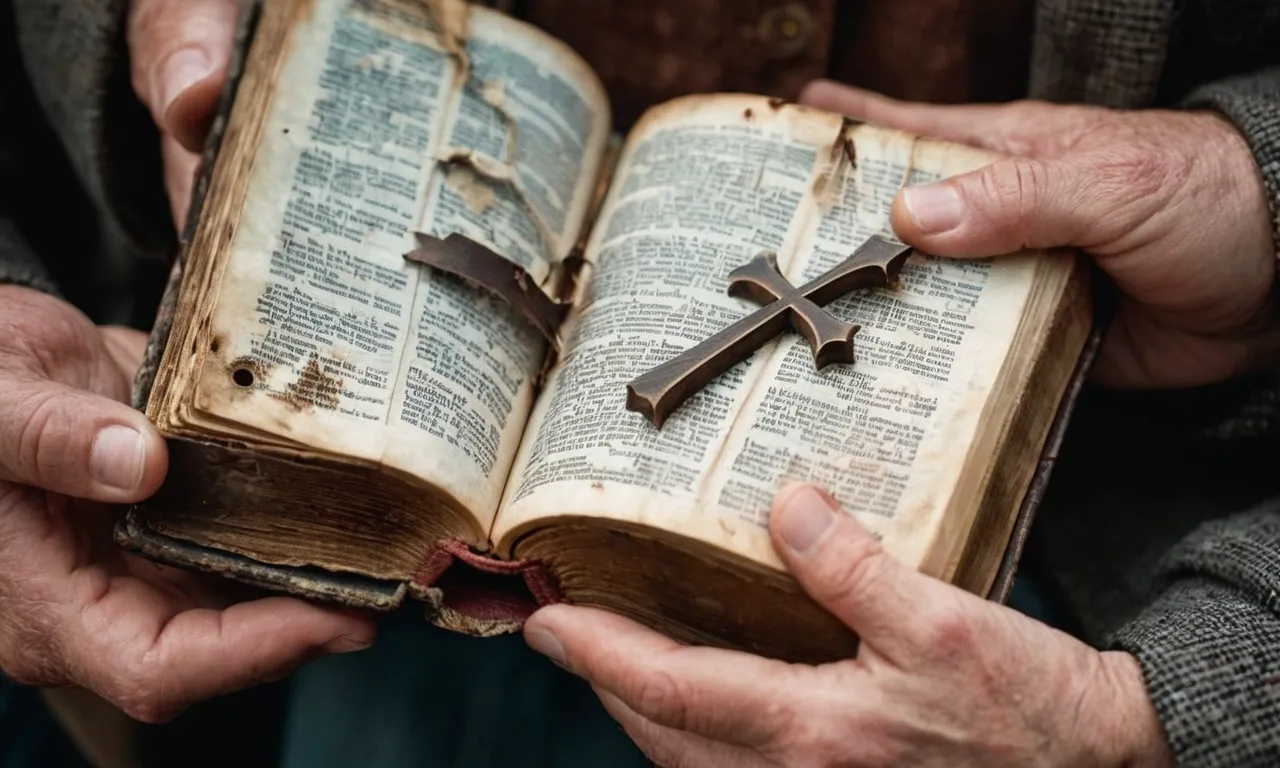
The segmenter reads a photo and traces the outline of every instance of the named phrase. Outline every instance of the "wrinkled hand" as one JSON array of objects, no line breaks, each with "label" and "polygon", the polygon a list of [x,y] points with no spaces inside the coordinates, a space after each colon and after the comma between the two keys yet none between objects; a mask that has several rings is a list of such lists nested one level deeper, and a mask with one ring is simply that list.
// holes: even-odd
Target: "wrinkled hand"
[{"label": "wrinkled hand", "polygon": [[1272,318],[1271,293],[1276,274],[1277,244],[1273,242],[1265,187],[1247,143],[1230,122],[1210,112],[1128,111],[1028,102],[994,106],[934,106],[899,102],[829,82],[816,82],[805,91],[802,102],[862,119],[998,151],[1012,156],[969,174],[931,185],[909,188],[896,199],[891,221],[903,241],[937,256],[966,257],[1000,254],[1028,247],[1074,246],[1088,252],[1126,295],[1095,368],[1099,382],[1120,387],[1189,386],[1215,382],[1276,362],[1280,348],[1280,329]]},{"label": "wrinkled hand", "polygon": [[166,186],[175,222],[181,227],[185,219],[201,149],[227,76],[239,0],[130,0],[128,35],[134,89],[141,100],[150,109],[161,134]]},{"label": "wrinkled hand", "polygon": [[126,503],[146,498],[158,488],[168,467],[165,444],[144,415],[125,405],[132,373],[137,369],[145,341],[144,334],[120,328],[99,328],[68,304],[25,288],[0,285],[0,669],[18,681],[38,685],[77,685],[94,691],[136,718],[148,721],[166,720],[189,703],[281,677],[315,654],[362,649],[373,640],[370,621],[282,597],[234,605],[216,589],[223,585],[126,555],[111,540],[111,513],[99,502]]},{"label": "wrinkled hand", "polygon": [[857,658],[821,666],[793,665],[726,650],[681,646],[621,617],[593,609],[561,605],[541,609],[526,624],[525,635],[531,646],[591,683],[610,712],[652,760],[663,766],[900,766],[1155,766],[1172,764],[1154,710],[1147,701],[1138,663],[1127,654],[1098,652],[1019,613],[927,577],[894,561],[862,527],[809,485],[785,488],[776,500],[769,520],[776,550],[811,596],[860,635]]}]

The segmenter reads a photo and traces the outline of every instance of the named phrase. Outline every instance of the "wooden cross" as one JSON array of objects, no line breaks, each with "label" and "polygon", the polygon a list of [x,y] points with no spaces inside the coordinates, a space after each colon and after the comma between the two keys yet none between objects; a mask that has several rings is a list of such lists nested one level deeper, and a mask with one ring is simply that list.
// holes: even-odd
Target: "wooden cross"
[{"label": "wooden cross", "polygon": [[854,363],[854,337],[861,326],[845,323],[821,307],[855,289],[888,285],[898,274],[913,248],[873,236],[860,246],[846,261],[797,289],[779,271],[774,253],[768,251],[730,273],[728,293],[758,302],[764,306],[683,353],[634,379],[627,387],[627,409],[645,415],[657,428],[684,401],[720,374],[746,358],[771,339],[790,328],[805,336],[812,350],[815,368],[819,370],[832,363]]}]

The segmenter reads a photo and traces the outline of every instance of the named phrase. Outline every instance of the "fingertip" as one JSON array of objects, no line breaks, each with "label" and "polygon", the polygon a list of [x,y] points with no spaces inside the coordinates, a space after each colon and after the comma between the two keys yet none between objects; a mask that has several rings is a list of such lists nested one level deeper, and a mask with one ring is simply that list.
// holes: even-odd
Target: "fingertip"
[{"label": "fingertip", "polygon": [[152,423],[144,418],[141,430],[144,442],[144,468],[135,493],[137,502],[148,498],[159,490],[167,474],[169,460],[166,441]]},{"label": "fingertip", "polygon": [[167,444],[154,426],[139,412],[129,409],[112,419],[95,434],[91,445],[89,462],[94,488],[87,496],[92,500],[108,503],[136,503],[150,497],[159,490],[167,473],[168,465]]},{"label": "fingertip", "polygon": [[235,620],[228,623],[239,636],[270,635],[299,650],[285,653],[290,655],[308,648],[315,648],[328,653],[350,652],[370,647],[377,638],[377,622],[373,617],[347,608],[326,605],[287,596],[271,596],[235,605],[227,609],[226,616]]},{"label": "fingertip", "polygon": [[193,153],[200,153],[216,112],[226,74],[225,66],[216,69],[186,85],[168,102],[163,115],[163,127],[186,151]]},{"label": "fingertip", "polygon": [[829,102],[832,95],[839,92],[841,86],[837,83],[825,78],[821,78],[810,81],[803,87],[796,102],[810,106],[821,106]]},{"label": "fingertip", "polygon": [[790,500],[798,493],[806,489],[811,489],[816,490],[816,487],[807,482],[790,480],[784,483],[782,487],[774,496],[771,506],[771,510],[770,522],[774,522],[774,515],[784,509]]},{"label": "fingertip", "polygon": [[615,629],[630,621],[620,616],[602,609],[560,603],[542,607],[529,617],[524,624],[524,630],[527,639],[530,633],[547,632],[554,634],[573,633],[583,626],[609,626]]},{"label": "fingertip", "polygon": [[535,611],[525,622],[523,631],[547,629],[562,622],[566,617],[566,611],[571,610],[570,606],[561,603],[544,606]]},{"label": "fingertip", "polygon": [[924,248],[927,240],[917,223],[908,205],[906,198],[907,189],[903,189],[895,197],[892,204],[890,214],[890,224],[895,234],[906,244],[919,248]]},{"label": "fingertip", "polygon": [[770,532],[776,545],[784,554],[796,558],[804,558],[816,551],[838,519],[839,506],[832,497],[815,486],[806,485],[791,491],[782,499],[770,517]]},{"label": "fingertip", "polygon": [[866,90],[827,79],[817,79],[804,86],[797,103],[810,107],[857,117],[864,113],[868,100],[875,95]]},{"label": "fingertip", "polygon": [[377,623],[373,617],[346,610],[322,609],[331,615],[334,624],[332,637],[321,645],[322,650],[329,654],[343,654],[361,651],[369,648],[375,643],[378,633]]},{"label": "fingertip", "polygon": [[614,642],[640,638],[651,641],[656,637],[668,642],[666,638],[648,627],[622,615],[606,609],[578,605],[558,604],[544,607],[535,612],[524,624],[523,632],[527,642],[532,642],[539,635],[548,634],[557,638],[566,645],[583,648],[607,638]]},{"label": "fingertip", "polygon": [[327,606],[299,600],[308,610],[312,610],[325,617],[321,620],[330,625],[328,631],[340,639],[347,640],[363,649],[373,644],[378,634],[378,623],[376,617],[367,612],[348,608]]},{"label": "fingertip", "polygon": [[800,494],[815,494],[822,503],[833,510],[841,509],[841,503],[826,489],[811,483],[803,481],[787,481],[774,497],[771,507],[770,524],[774,523],[776,519],[775,515],[779,513],[785,514],[785,510],[796,505],[801,500]]},{"label": "fingertip", "polygon": [[55,414],[46,419],[42,428],[43,434],[58,436],[36,446],[36,455],[24,462],[33,470],[20,480],[77,498],[111,504],[137,503],[153,495],[162,484],[168,468],[167,445],[153,424],[140,412],[123,403],[89,393],[66,391]]}]

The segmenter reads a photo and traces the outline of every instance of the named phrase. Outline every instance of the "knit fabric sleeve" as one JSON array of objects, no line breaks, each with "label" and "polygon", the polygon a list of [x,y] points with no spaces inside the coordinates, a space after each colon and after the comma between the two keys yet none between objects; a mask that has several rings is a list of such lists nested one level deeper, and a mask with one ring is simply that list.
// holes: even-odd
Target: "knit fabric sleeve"
[{"label": "knit fabric sleeve", "polygon": [[1158,577],[1158,597],[1144,612],[1113,635],[1110,646],[1134,654],[1143,670],[1148,691],[1179,766],[1280,766],[1280,503],[1279,499],[1267,507],[1205,525],[1169,553]]}]

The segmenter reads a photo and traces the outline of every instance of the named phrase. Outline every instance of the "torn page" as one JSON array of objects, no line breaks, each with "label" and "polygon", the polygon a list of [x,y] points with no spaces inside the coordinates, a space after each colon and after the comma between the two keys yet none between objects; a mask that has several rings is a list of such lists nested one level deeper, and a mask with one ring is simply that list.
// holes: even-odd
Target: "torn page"
[{"label": "torn page", "polygon": [[[529,411],[533,385],[544,359],[545,343],[507,308],[445,276],[404,260],[420,227],[443,236],[462,231],[518,263],[547,265],[537,230],[507,187],[464,177],[437,161],[443,146],[487,146],[505,141],[505,132],[474,118],[458,84],[458,63],[421,0],[314,0],[292,30],[221,281],[209,331],[216,344],[197,380],[193,405],[203,413],[278,437],[301,448],[376,462],[431,482],[482,518],[491,516]],[[451,27],[465,34],[466,59],[483,70],[486,56],[501,58],[500,71],[543,80],[575,95],[580,120],[570,130],[554,105],[538,102],[530,85],[506,84],[529,121],[556,125],[582,178],[549,180],[564,206],[557,225],[565,237],[577,237],[608,132],[608,104],[589,70],[567,50],[532,28],[475,7],[467,23]]]}]

